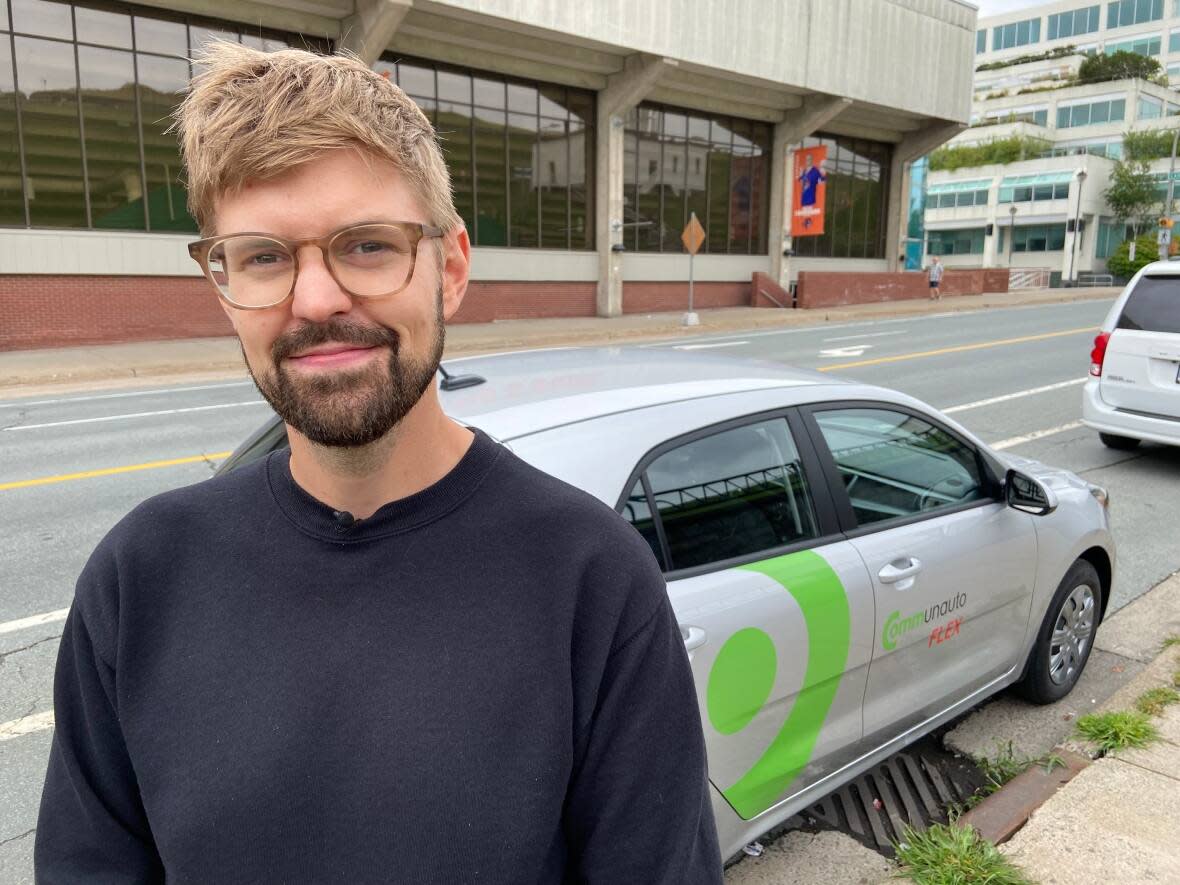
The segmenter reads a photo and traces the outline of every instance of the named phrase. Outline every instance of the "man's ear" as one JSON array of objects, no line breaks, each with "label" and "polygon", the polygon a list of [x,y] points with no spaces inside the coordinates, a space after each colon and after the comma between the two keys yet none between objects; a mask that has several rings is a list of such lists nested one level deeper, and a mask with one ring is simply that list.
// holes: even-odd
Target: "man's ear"
[{"label": "man's ear", "polygon": [[470,241],[465,227],[459,225],[441,238],[442,259],[441,284],[444,320],[450,320],[458,310],[466,293],[469,278],[470,260]]}]

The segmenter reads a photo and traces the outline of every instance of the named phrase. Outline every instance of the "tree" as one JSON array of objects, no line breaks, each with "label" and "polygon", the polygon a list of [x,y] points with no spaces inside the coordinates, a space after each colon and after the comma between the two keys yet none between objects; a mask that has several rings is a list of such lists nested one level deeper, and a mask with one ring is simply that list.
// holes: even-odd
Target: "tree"
[{"label": "tree", "polygon": [[1158,251],[1155,236],[1143,236],[1136,239],[1136,253],[1134,261],[1129,260],[1129,252],[1130,240],[1125,241],[1114,248],[1107,261],[1107,270],[1117,277],[1128,279],[1144,266],[1158,259]]},{"label": "tree", "polygon": [[1162,208],[1162,201],[1158,193],[1155,182],[1144,161],[1125,160],[1114,163],[1109,186],[1103,194],[1117,222],[1131,224],[1137,237],[1141,227],[1157,216]]},{"label": "tree", "polygon": [[1110,54],[1096,54],[1088,57],[1079,67],[1078,76],[1078,83],[1091,83],[1134,78],[1152,80],[1159,76],[1161,69],[1159,62],[1154,58],[1127,51],[1117,51]]}]

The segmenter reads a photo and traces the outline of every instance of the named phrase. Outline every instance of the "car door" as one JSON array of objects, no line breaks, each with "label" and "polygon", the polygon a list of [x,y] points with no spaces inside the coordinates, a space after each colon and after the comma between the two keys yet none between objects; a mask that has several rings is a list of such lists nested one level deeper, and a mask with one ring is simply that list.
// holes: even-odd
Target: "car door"
[{"label": "car door", "polygon": [[1030,614],[1036,564],[1036,539],[1031,517],[1002,504],[998,482],[975,447],[925,414],[896,404],[855,402],[813,405],[805,410],[805,419],[828,475],[841,524],[868,569],[876,600],[876,627],[864,703],[865,738],[877,744],[939,713],[1019,665]]},{"label": "car door", "polygon": [[862,735],[861,710],[874,628],[872,589],[859,555],[840,535],[824,479],[805,434],[803,448],[784,414],[771,414],[718,425],[662,445],[644,458],[619,509],[648,541],[666,571],[670,598],[690,655],[707,743],[710,780],[742,819],[750,820],[855,757]]}]

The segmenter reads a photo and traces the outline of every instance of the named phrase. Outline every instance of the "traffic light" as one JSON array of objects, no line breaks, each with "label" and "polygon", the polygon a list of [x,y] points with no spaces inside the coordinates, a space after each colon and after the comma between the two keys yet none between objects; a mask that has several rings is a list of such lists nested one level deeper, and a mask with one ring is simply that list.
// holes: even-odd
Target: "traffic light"
[{"label": "traffic light", "polygon": [[1171,229],[1174,225],[1174,221],[1170,218],[1166,217],[1159,218],[1159,227],[1164,228]]}]

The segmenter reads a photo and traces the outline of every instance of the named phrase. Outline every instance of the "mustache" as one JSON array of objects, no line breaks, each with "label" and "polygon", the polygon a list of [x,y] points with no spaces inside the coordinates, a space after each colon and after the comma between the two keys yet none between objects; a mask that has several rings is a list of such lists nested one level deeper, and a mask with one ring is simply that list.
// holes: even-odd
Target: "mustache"
[{"label": "mustache", "polygon": [[396,355],[400,341],[397,333],[389,329],[359,324],[336,318],[320,324],[306,324],[276,339],[271,348],[272,360],[276,366],[294,354],[311,347],[329,343],[351,344],[364,347],[387,346]]}]

